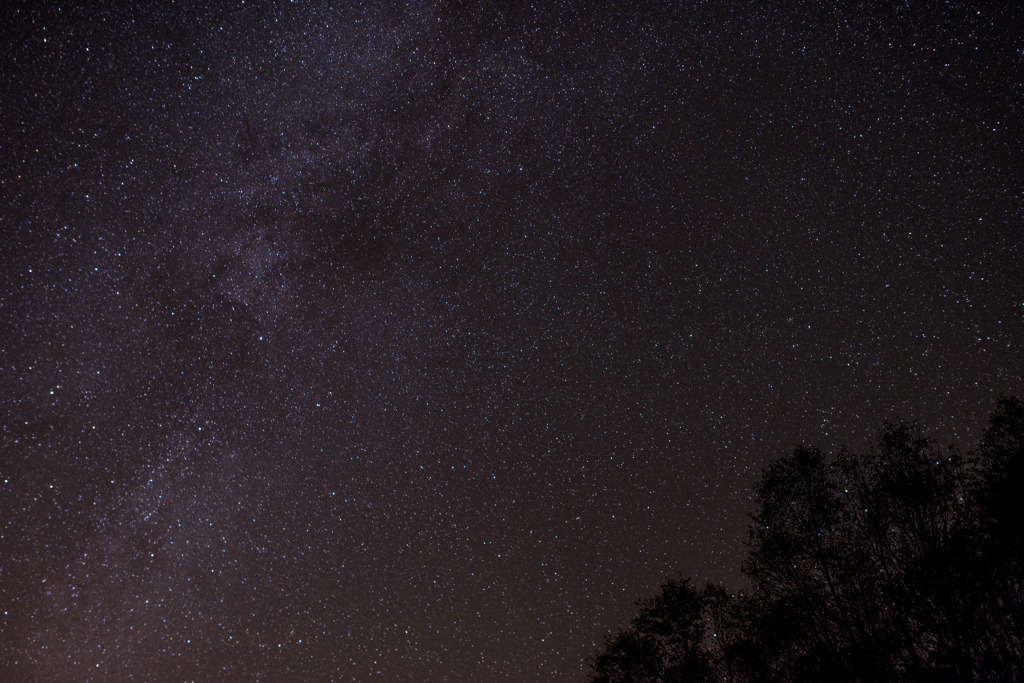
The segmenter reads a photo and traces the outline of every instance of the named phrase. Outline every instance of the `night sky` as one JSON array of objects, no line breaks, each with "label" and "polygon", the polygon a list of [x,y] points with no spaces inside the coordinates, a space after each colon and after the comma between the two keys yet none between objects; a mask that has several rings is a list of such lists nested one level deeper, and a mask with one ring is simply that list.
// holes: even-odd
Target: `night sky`
[{"label": "night sky", "polygon": [[888,419],[915,419],[943,444],[975,445],[999,395],[1024,394],[1024,9],[955,3],[844,9],[810,3],[572,3],[506,10],[505,4],[248,2],[210,9],[203,2],[39,4],[3,10],[0,94],[0,668],[8,681],[583,681],[588,657],[668,575],[738,586],[753,489],[765,464],[799,444],[864,448]]}]

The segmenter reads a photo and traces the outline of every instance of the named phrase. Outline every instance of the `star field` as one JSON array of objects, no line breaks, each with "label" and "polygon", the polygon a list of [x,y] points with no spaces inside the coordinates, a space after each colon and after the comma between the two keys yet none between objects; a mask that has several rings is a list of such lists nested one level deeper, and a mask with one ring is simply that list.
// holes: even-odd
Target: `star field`
[{"label": "star field", "polygon": [[976,443],[999,395],[1024,394],[1022,11],[951,3],[849,10],[818,4],[543,3],[508,11],[501,4],[246,2],[228,5],[32,4],[5,10],[0,141],[0,668],[19,681],[583,681],[588,657],[669,574],[737,585],[754,485],[764,465],[799,444],[864,447],[887,420],[915,419],[943,444]]}]

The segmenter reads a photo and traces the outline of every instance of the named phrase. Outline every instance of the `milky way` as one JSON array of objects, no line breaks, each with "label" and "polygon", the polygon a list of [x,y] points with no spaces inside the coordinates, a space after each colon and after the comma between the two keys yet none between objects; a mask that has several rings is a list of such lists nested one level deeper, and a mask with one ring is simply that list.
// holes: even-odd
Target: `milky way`
[{"label": "milky way", "polygon": [[434,2],[330,8],[314,2],[244,2],[215,9],[142,10],[134,4],[7,10],[0,113],[0,362],[0,668],[24,681],[582,681],[588,657],[669,574],[737,585],[753,485],[765,464],[798,444],[864,447],[888,419],[915,419],[944,444],[975,442],[999,394],[1024,394],[1024,239],[1022,235],[1022,12],[955,6],[845,13],[831,6],[655,3],[537,5],[525,11]]}]

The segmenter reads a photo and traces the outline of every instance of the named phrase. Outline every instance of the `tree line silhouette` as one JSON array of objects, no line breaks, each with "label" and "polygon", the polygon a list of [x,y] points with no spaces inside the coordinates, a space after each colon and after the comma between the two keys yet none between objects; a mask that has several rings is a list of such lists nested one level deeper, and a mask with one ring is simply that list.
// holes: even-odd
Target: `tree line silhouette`
[{"label": "tree line silhouette", "polygon": [[1024,404],[1016,398],[1001,398],[979,447],[963,455],[956,448],[943,452],[911,424],[886,424],[875,447],[859,455],[844,449],[831,458],[816,448],[800,448],[768,465],[756,490],[757,509],[749,529],[749,556],[742,567],[748,586],[734,594],[710,583],[700,591],[686,579],[669,579],[656,596],[639,602],[640,611],[626,630],[607,638],[603,649],[592,658],[590,683],[777,682],[830,681],[1024,681]]}]

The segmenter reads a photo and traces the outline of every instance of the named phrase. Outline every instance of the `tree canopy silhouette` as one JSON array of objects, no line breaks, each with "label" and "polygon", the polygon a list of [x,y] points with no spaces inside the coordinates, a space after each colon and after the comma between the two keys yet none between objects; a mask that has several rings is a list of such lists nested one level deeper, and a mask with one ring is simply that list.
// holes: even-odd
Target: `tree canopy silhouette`
[{"label": "tree canopy silhouette", "polygon": [[699,591],[686,580],[668,580],[656,597],[638,603],[642,610],[627,630],[607,639],[603,650],[592,659],[591,683],[714,681],[834,681],[867,682],[908,681],[1018,681],[1024,679],[1024,514],[1018,495],[1024,488],[1024,404],[1016,398],[1001,398],[980,446],[964,455],[955,449],[944,451],[910,424],[886,424],[876,445],[863,454],[843,450],[831,458],[816,448],[799,447],[768,465],[756,490],[757,509],[749,529],[749,557],[742,568],[749,585],[736,595],[711,584]]}]

